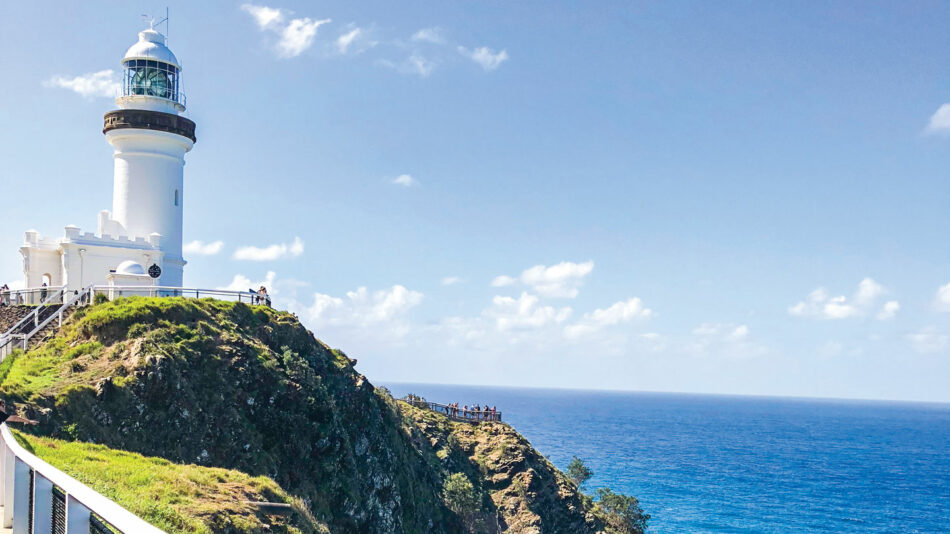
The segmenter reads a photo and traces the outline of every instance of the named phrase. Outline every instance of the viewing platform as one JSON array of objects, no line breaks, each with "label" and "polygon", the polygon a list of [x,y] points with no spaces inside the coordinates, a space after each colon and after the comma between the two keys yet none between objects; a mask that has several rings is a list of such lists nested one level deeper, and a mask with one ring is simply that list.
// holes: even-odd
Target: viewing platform
[{"label": "viewing platform", "polygon": [[476,423],[481,422],[502,422],[502,412],[486,407],[477,410],[470,408],[458,407],[454,404],[450,405],[430,402],[420,397],[412,395],[408,395],[398,400],[415,407],[432,411],[446,416],[455,421]]}]

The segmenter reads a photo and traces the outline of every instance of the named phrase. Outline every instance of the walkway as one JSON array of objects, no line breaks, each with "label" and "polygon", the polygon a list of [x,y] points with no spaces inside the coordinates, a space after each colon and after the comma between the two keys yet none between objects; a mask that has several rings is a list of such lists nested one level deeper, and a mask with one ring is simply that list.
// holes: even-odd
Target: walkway
[{"label": "walkway", "polygon": [[425,409],[439,413],[448,417],[453,420],[465,422],[502,422],[502,412],[498,411],[492,411],[486,407],[476,411],[472,409],[466,410],[462,407],[455,408],[455,405],[449,405],[430,402],[418,397],[412,396],[408,396],[399,400],[415,407]]}]

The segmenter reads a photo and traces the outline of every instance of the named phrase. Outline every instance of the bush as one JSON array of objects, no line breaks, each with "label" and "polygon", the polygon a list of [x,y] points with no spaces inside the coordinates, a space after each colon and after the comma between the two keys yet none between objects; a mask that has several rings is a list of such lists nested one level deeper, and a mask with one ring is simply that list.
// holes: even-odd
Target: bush
[{"label": "bush", "polygon": [[94,305],[98,305],[103,304],[109,301],[108,297],[106,294],[102,293],[96,293],[93,298],[93,303]]},{"label": "bush", "polygon": [[567,477],[571,480],[580,488],[585,482],[593,476],[593,471],[585,465],[583,461],[576,456],[575,455],[567,468]]},{"label": "bush", "polygon": [[619,534],[641,534],[645,532],[650,515],[644,513],[636,497],[618,494],[607,488],[603,488],[598,491],[598,505],[606,512],[608,525],[613,531]]},{"label": "bush", "polygon": [[461,518],[463,522],[470,531],[474,528],[475,519],[475,515],[478,511],[479,505],[478,497],[470,480],[462,473],[455,473],[446,478],[443,487],[443,498],[447,507]]}]

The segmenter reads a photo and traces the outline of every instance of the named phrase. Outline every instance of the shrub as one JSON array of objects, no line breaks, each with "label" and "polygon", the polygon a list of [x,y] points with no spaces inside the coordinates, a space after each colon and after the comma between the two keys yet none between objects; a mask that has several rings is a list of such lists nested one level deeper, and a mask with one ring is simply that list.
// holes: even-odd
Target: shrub
[{"label": "shrub", "polygon": [[93,304],[95,305],[99,305],[108,302],[109,300],[107,295],[103,293],[96,293],[93,299]]},{"label": "shrub", "polygon": [[618,494],[607,488],[603,488],[598,491],[598,503],[607,515],[608,526],[615,532],[619,534],[641,534],[645,532],[650,515],[644,513],[636,497]]},{"label": "shrub", "polygon": [[475,516],[479,508],[479,501],[473,485],[469,479],[462,473],[455,473],[446,478],[443,488],[443,498],[447,507],[461,518],[463,522],[470,531],[474,528]]},{"label": "shrub", "polygon": [[583,461],[576,456],[575,455],[567,468],[567,477],[571,480],[580,488],[585,482],[593,476],[593,471],[585,465]]}]

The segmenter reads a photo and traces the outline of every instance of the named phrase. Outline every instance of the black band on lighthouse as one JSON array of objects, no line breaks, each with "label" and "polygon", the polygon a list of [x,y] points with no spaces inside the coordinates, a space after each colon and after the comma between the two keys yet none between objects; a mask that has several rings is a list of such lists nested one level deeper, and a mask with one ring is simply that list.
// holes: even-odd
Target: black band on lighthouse
[{"label": "black band on lighthouse", "polygon": [[104,122],[103,133],[113,130],[125,128],[148,129],[172,133],[186,137],[196,143],[195,131],[196,125],[193,121],[175,114],[146,110],[129,109],[110,111],[104,115]]}]

